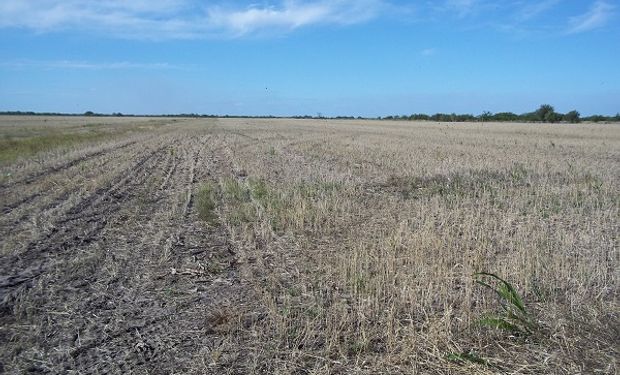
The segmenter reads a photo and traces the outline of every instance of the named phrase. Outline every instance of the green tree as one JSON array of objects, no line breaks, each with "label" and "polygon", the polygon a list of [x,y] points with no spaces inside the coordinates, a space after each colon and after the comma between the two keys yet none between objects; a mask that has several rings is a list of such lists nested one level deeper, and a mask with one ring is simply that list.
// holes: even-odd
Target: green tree
[{"label": "green tree", "polygon": [[499,112],[501,113],[497,113],[490,118],[494,121],[515,121],[519,120],[519,116],[511,112]]},{"label": "green tree", "polygon": [[482,122],[486,122],[490,120],[492,118],[493,114],[489,111],[483,111],[483,113],[479,115],[479,117]]},{"label": "green tree", "polygon": [[567,113],[563,116],[563,120],[570,123],[579,123],[580,121],[580,114],[578,111],[574,110],[571,111]]},{"label": "green tree", "polygon": [[548,104],[544,104],[539,107],[539,109],[535,112],[538,120],[542,122],[553,122],[557,121],[557,115],[555,111],[554,107]]},{"label": "green tree", "polygon": [[537,112],[528,112],[530,113],[526,113],[519,115],[519,119],[520,121],[531,122],[540,121],[538,117],[538,116]]},{"label": "green tree", "polygon": [[562,119],[563,115],[554,111],[546,113],[545,122],[552,123],[554,123],[559,121]]}]

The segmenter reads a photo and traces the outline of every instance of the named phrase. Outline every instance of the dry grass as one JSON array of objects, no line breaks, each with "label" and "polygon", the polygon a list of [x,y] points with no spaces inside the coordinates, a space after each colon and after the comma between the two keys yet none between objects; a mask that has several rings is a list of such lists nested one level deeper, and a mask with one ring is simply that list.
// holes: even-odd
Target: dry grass
[{"label": "dry grass", "polygon": [[[8,369],[23,369],[35,359],[51,369],[89,369],[84,357],[91,356],[101,371],[122,356],[100,356],[124,351],[151,359],[120,368],[127,373],[175,368],[174,356],[183,356],[183,373],[354,374],[531,374],[618,373],[620,365],[619,235],[620,199],[620,129],[617,125],[453,124],[346,121],[249,120],[241,119],[180,121],[148,119],[113,120],[96,126],[107,138],[73,142],[23,153],[3,166],[0,186],[4,195],[0,255],[8,258],[2,268],[33,281],[30,289],[16,293],[12,315],[0,315],[5,325],[0,334],[12,338],[0,358]],[[495,273],[512,285],[525,304],[527,330],[500,330],[479,323],[483,316],[506,317],[501,298],[474,281],[475,272]],[[0,122],[0,130],[12,137],[64,136],[83,132],[81,119],[52,119],[45,125],[26,117]],[[26,255],[46,267],[34,278],[7,260],[25,263]],[[150,339],[126,328],[133,318],[149,333],[146,321],[154,321]],[[83,315],[89,319],[77,341],[65,339]],[[114,324],[100,337],[103,316]],[[23,327],[38,327],[37,336],[28,336]],[[158,320],[163,311],[172,313],[176,318]],[[63,129],[63,136],[49,129],[54,125]],[[80,348],[86,338],[94,345]],[[77,360],[65,354],[75,349]]]},{"label": "dry grass", "polygon": [[[222,123],[231,134],[229,151],[236,169],[248,174],[221,180],[229,227],[242,248],[246,249],[247,279],[253,280],[269,312],[267,322],[260,328],[261,355],[267,358],[260,370],[287,373],[302,372],[420,373],[564,373],[587,372],[616,373],[619,352],[618,246],[620,131],[616,126],[469,124],[318,123],[284,122]],[[499,306],[491,294],[473,282],[472,274],[482,271],[497,273],[519,288],[539,327],[531,336],[519,336],[478,326],[479,319]]]}]

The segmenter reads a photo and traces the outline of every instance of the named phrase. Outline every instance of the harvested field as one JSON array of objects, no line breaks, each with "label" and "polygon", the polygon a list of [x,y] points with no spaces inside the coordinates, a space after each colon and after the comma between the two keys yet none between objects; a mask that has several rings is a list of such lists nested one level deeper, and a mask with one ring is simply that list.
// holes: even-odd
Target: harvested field
[{"label": "harvested field", "polygon": [[[564,374],[587,373],[614,374],[620,372],[620,127],[616,124],[571,125],[292,120],[39,117],[0,117],[0,373],[100,373],[415,374]],[[523,309],[515,309],[515,300],[501,298],[475,280],[475,272],[490,272],[506,280],[523,300]]]}]

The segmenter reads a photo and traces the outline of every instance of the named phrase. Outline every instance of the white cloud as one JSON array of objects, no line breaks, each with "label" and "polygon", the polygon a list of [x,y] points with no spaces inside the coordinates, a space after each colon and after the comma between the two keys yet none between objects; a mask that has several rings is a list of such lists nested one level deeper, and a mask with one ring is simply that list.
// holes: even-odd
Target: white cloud
[{"label": "white cloud", "polygon": [[98,32],[121,37],[160,39],[196,38],[212,36],[241,36],[256,32],[285,31],[315,24],[329,24],[346,25],[367,21],[389,8],[385,0],[316,0],[310,1],[282,0],[265,5],[251,5],[244,7],[234,7],[219,5],[202,5],[194,0],[161,0],[157,1],[139,0],[126,1],[122,0],[1,0],[0,5],[0,28],[19,28],[28,29],[38,32],[49,32],[61,30]]},{"label": "white cloud", "polygon": [[612,16],[615,8],[614,6],[604,1],[596,1],[587,12],[583,14],[570,19],[570,26],[566,33],[572,34],[584,32],[605,26]]},{"label": "white cloud", "polygon": [[352,24],[365,21],[375,16],[379,10],[381,2],[372,0],[358,1],[344,1],[324,1],[308,3],[303,3],[296,1],[289,1],[278,7],[250,7],[245,9],[233,11],[220,8],[209,9],[208,18],[212,25],[228,30],[238,35],[242,35],[253,32],[271,29],[293,29],[314,24]]}]

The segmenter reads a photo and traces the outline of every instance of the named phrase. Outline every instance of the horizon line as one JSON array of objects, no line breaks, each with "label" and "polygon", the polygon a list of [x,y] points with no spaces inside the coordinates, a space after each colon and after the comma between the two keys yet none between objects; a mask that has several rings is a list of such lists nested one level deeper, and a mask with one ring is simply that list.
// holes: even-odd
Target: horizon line
[{"label": "horizon line", "polygon": [[[421,113],[413,113],[409,115],[393,115],[375,116],[335,115],[331,116],[323,115],[320,112],[315,115],[301,114],[293,115],[252,115],[230,114],[182,113],[170,113],[148,114],[113,112],[109,113],[103,113],[91,111],[87,111],[82,113],[67,112],[5,110],[0,112],[0,116],[26,116],[75,117],[165,117],[188,118],[231,118],[298,119],[310,119],[375,120],[432,121],[439,121],[431,117],[440,116],[446,116],[451,118],[442,117],[441,122],[446,122],[495,121],[488,118],[498,115],[514,115],[518,117],[524,117],[535,114],[537,110],[529,112],[517,113],[508,111],[496,112],[485,111],[477,116],[470,113],[440,112],[431,114]],[[575,110],[582,121],[591,118],[602,118],[602,121],[620,121],[620,110],[614,114],[594,114],[581,116],[579,112]],[[529,122],[536,122],[535,120],[523,118],[522,121]],[[510,122],[510,120],[494,120],[501,122]],[[556,114],[561,116],[566,114],[556,112]],[[558,118],[556,122],[562,122],[562,118]],[[519,121],[518,118],[513,121]]]}]

